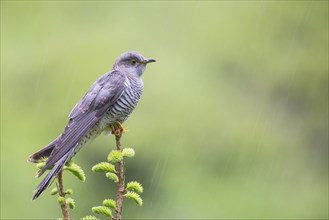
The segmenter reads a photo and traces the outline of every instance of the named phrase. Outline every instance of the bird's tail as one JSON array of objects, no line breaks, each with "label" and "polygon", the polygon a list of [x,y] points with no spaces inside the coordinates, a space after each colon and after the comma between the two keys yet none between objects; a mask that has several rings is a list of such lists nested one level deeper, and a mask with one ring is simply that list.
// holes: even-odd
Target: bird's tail
[{"label": "bird's tail", "polygon": [[74,149],[72,149],[64,155],[60,160],[58,160],[52,169],[42,181],[38,186],[35,191],[35,195],[34,195],[32,200],[34,200],[38,198],[41,194],[52,182],[57,175],[63,168],[66,162],[70,160],[70,159],[74,153]]},{"label": "bird's tail", "polygon": [[40,162],[40,159],[44,158],[49,157],[54,148],[55,147],[58,140],[60,136],[43,148],[37,152],[31,155],[28,160],[30,162],[36,163]]}]

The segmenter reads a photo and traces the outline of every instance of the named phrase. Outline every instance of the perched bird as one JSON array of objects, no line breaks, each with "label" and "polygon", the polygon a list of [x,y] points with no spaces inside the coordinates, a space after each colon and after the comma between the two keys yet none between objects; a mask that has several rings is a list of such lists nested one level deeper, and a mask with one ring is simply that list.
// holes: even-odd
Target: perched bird
[{"label": "perched bird", "polygon": [[79,150],[86,142],[95,138],[104,131],[118,127],[123,131],[124,129],[121,124],[126,120],[136,106],[143,92],[143,85],[142,76],[147,64],[156,60],[144,58],[139,52],[132,51],[124,53],[118,57],[111,70],[102,76],[93,84],[89,90],[75,106],[69,115],[69,120],[63,132],[55,140],[39,151],[33,154],[29,158],[29,162],[38,162],[41,158],[48,157],[45,165],[38,174],[39,178],[45,171],[53,167],[47,175],[37,187],[33,200],[37,199],[40,195],[51,183],[64,166]]}]

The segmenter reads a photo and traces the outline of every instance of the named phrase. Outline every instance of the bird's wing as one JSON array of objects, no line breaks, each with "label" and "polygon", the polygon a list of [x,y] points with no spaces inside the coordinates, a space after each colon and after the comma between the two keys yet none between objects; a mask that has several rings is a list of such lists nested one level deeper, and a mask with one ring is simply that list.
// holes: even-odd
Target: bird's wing
[{"label": "bird's wing", "polygon": [[100,77],[92,86],[83,98],[78,103],[71,112],[69,116],[70,119],[68,124],[58,140],[55,147],[42,170],[40,171],[39,176],[43,174],[46,170],[58,161],[73,148],[77,146],[79,142],[99,120],[105,113],[118,99],[122,95],[124,88],[125,75],[118,71],[113,70]]},{"label": "bird's wing", "polygon": [[103,105],[108,104],[112,105],[121,95],[123,91],[125,78],[124,74],[118,71],[112,70],[99,78],[91,87],[84,97],[80,99],[69,115],[69,117],[71,120],[82,114],[83,114],[91,110],[95,110],[100,109]]}]

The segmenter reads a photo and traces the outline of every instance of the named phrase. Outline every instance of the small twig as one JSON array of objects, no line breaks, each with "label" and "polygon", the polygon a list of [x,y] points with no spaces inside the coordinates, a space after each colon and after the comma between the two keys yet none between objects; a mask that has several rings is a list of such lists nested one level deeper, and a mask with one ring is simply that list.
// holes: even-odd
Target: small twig
[{"label": "small twig", "polygon": [[[59,194],[61,197],[65,197],[65,193],[66,194],[64,191],[62,175],[62,171],[57,175],[58,185],[58,190]],[[65,201],[59,206],[61,206],[62,212],[65,220],[70,220],[70,218],[68,209],[68,205],[66,201]]]},{"label": "small twig", "polygon": [[[119,178],[118,185],[117,195],[116,210],[115,208],[116,213],[115,218],[114,216],[113,220],[121,220],[122,218],[121,214],[122,212],[123,199],[125,190],[124,187],[124,163],[123,159],[118,163],[117,167],[118,173],[118,180]],[[119,134],[115,136],[116,138],[116,144],[117,150],[122,151],[122,147],[120,141],[122,133],[121,131]]]}]

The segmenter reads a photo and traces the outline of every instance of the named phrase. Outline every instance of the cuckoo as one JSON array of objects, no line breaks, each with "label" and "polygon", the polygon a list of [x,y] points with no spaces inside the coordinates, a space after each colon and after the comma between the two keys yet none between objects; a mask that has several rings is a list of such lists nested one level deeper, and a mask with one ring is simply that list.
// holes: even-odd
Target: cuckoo
[{"label": "cuckoo", "polygon": [[144,58],[140,53],[134,51],[130,51],[124,53],[118,57],[113,66],[112,70],[106,73],[97,80],[75,106],[69,115],[69,120],[63,132],[54,140],[42,149],[29,157],[29,162],[38,162],[43,158],[48,158],[45,165],[36,176],[40,177],[46,170],[51,169],[41,183],[37,186],[33,200],[37,199],[44,190],[51,184],[53,180],[63,168],[65,164],[78,152],[81,147],[89,141],[94,139],[104,131],[112,130],[112,133],[118,134],[124,130],[122,124],[128,117],[134,109],[139,101],[143,91],[143,83],[142,76],[147,64],[156,61],[153,59]]}]

